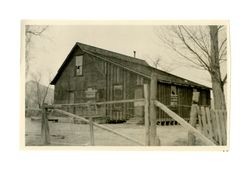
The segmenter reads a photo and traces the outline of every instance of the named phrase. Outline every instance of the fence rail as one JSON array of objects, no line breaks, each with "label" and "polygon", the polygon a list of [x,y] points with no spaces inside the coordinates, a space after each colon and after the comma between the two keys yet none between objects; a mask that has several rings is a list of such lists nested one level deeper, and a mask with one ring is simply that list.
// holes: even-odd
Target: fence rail
[{"label": "fence rail", "polygon": [[141,98],[143,99],[135,99],[119,100],[113,101],[99,102],[95,102],[81,103],[65,104],[54,104],[49,106],[48,104],[48,108],[60,108],[64,106],[83,106],[88,107],[90,105],[103,105],[114,104],[125,103],[129,103],[133,102],[135,103],[139,103],[143,105],[144,105],[145,99]]},{"label": "fence rail", "polygon": [[163,104],[160,102],[156,100],[154,103],[155,105],[161,109],[172,118],[175,120],[181,125],[189,131],[193,132],[194,134],[200,138],[208,145],[214,146],[215,144],[205,136],[198,130],[185,121],[185,120],[178,115]]},{"label": "fence rail", "polygon": [[93,126],[109,132],[116,135],[121,137],[134,143],[141,146],[145,145],[145,144],[130,137],[126,135],[116,131],[110,128],[100,124],[93,122],[92,115],[88,115],[89,119],[87,119],[81,116],[73,114],[69,112],[63,110],[59,110],[64,106],[79,106],[85,107],[85,106],[89,108],[92,105],[104,105],[108,104],[127,103],[132,102],[135,104],[148,107],[147,102],[143,99],[130,99],[132,100],[127,100],[111,101],[95,103],[87,103],[67,104],[60,104],[48,105],[44,105],[42,111],[42,121],[41,132],[41,136],[43,143],[43,144],[47,145],[50,144],[49,126],[48,121],[48,109],[51,109],[63,115],[78,119],[90,125],[90,143],[93,147],[94,143],[94,130]]}]

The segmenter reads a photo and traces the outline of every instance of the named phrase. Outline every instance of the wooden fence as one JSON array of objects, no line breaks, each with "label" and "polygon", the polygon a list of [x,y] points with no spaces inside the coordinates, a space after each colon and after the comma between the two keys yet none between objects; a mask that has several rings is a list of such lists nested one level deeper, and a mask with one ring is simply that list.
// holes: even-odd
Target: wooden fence
[{"label": "wooden fence", "polygon": [[194,133],[194,134],[202,140],[208,145],[212,145],[211,146],[215,145],[214,142],[209,139],[204,135],[197,129],[190,124],[174,112],[171,110],[166,106],[160,102],[156,100],[155,102],[154,102],[156,106],[160,108],[162,110],[172,118],[175,120],[182,126],[190,132]]},{"label": "wooden fence", "polygon": [[214,110],[207,107],[197,107],[198,111],[198,122],[200,131],[208,138],[211,140],[212,140],[219,145],[226,145],[227,141],[227,114],[226,110]]},{"label": "wooden fence", "polygon": [[[174,120],[178,122],[183,127],[188,130],[188,144],[190,145],[194,145],[195,141],[194,135],[198,137],[204,142],[208,145],[226,145],[227,141],[227,114],[225,110],[214,110],[207,107],[200,107],[196,104],[192,105],[190,115],[190,121],[189,123],[174,112],[165,105],[160,102],[156,100],[155,100],[154,104],[162,110],[169,116]],[[198,127],[197,124],[197,120],[198,122]]]},{"label": "wooden fence", "polygon": [[[194,135],[195,136],[201,139],[207,145],[211,146],[219,144],[220,145],[226,144],[226,138],[227,140],[226,131],[226,111],[217,111],[211,110],[203,107],[199,108],[198,105],[192,105],[190,115],[190,121],[189,123],[165,105],[160,102],[156,99],[157,85],[157,78],[155,74],[152,74],[150,84],[150,89],[148,84],[144,84],[144,98],[140,99],[134,99],[102,102],[90,103],[61,104],[47,105],[43,106],[42,118],[41,135],[43,144],[46,145],[50,144],[50,140],[48,118],[48,110],[52,109],[60,113],[60,114],[69,116],[81,120],[89,125],[90,133],[90,144],[95,146],[94,135],[94,126],[102,129],[119,136],[125,139],[133,142],[139,145],[152,146],[156,146],[160,145],[160,140],[157,134],[157,107],[174,120],[178,122],[182,126],[189,131],[188,138],[188,143],[193,144]],[[117,104],[119,103],[134,103],[134,106],[143,106],[144,108],[145,139],[145,142],[143,143],[132,138],[128,136],[109,128],[105,126],[94,122],[91,115],[88,120],[81,116],[73,114],[69,112],[60,109],[65,106],[90,107],[91,104],[96,106],[101,105]],[[199,129],[196,128],[197,122],[196,116],[198,117]]]},{"label": "wooden fence", "polygon": [[[63,115],[65,115],[73,118],[78,119],[88,124],[89,124],[90,134],[90,145],[93,146],[95,145],[94,138],[94,126],[114,134],[132,142],[133,142],[138,145],[149,145],[149,127],[148,129],[149,123],[149,114],[148,110],[149,106],[148,91],[148,86],[146,83],[144,86],[144,98],[140,99],[123,100],[113,101],[102,102],[90,103],[85,103],[65,104],[43,105],[41,128],[41,136],[42,142],[44,145],[48,145],[52,142],[50,142],[50,137],[48,119],[48,111],[52,109],[53,110]],[[119,103],[131,103],[131,102],[135,104],[133,105],[140,106],[144,106],[145,115],[145,119],[144,121],[146,126],[145,127],[145,143],[143,143],[123,134],[103,125],[94,122],[91,115],[89,115],[87,119],[81,116],[73,114],[69,112],[60,109],[65,106],[69,106],[88,107],[88,109],[91,105],[95,105],[95,109],[97,105],[99,105],[118,104]]]},{"label": "wooden fence", "polygon": [[[89,116],[89,119],[82,117],[60,109],[62,105],[56,105],[48,106],[50,105],[45,105],[42,114],[42,119],[41,134],[42,142],[45,146],[46,145],[50,144],[50,137],[48,119],[48,109],[52,109],[57,112],[70,117],[78,119],[88,124],[89,124],[90,134],[90,145],[93,146],[95,145],[94,138],[94,126],[103,130],[107,131],[123,138],[132,142],[133,142],[138,145],[143,145],[145,144],[132,138],[103,125],[93,122],[92,116]],[[134,100],[113,101],[98,103],[90,103],[92,104],[96,104],[100,105],[105,104],[124,103],[129,102],[141,102],[142,105],[144,105],[144,99],[138,99]],[[71,104],[74,105],[86,105],[86,103],[81,103],[83,104]]]}]

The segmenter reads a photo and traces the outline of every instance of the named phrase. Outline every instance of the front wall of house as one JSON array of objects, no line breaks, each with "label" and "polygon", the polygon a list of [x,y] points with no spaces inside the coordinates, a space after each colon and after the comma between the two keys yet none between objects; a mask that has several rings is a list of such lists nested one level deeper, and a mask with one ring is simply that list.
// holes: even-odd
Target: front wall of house
[{"label": "front wall of house", "polygon": [[[117,66],[113,64],[97,58],[90,55],[86,53],[81,53],[79,49],[77,49],[70,54],[73,55],[61,75],[56,83],[55,88],[55,104],[78,103],[85,103],[89,101],[97,101],[95,102],[129,99],[135,99],[135,88],[142,88],[144,83],[148,83],[148,80],[146,80],[140,76],[123,68]],[[134,111],[132,102],[131,103],[123,104],[107,105],[107,107],[98,107],[99,114],[100,113],[107,116],[111,120],[115,119],[124,120],[134,116]],[[83,61],[82,70],[83,74],[80,76],[76,76],[76,56],[80,56],[78,55],[83,55]],[[72,109],[68,109],[68,111],[73,112],[80,115],[80,114],[85,111],[81,108],[76,108]],[[96,93],[91,95],[91,91]]]},{"label": "front wall of house", "polygon": [[[76,58],[72,57],[62,74],[58,80],[55,86],[55,103],[61,104],[70,103],[73,98],[73,103],[81,103],[86,102],[90,100],[96,100],[96,96],[93,98],[86,95],[86,91],[91,88],[92,88],[92,90],[102,89],[106,87],[102,85],[105,84],[105,75],[102,69],[92,58],[87,54],[81,53],[77,50],[71,54],[74,56],[83,55],[82,75],[77,76],[76,73],[76,67],[75,63]],[[102,98],[106,97],[102,96]],[[98,100],[102,100],[102,99],[98,99]]]}]

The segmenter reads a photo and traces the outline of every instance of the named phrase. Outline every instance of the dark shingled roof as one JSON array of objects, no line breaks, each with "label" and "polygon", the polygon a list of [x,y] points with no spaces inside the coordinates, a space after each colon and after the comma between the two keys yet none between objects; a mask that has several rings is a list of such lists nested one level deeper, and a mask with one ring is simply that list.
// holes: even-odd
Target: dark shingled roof
[{"label": "dark shingled roof", "polygon": [[169,73],[156,69],[152,67],[144,60],[143,60],[133,57],[121,54],[103,49],[88,45],[77,42],[59,69],[56,75],[52,81],[51,84],[56,84],[56,83],[72,55],[70,55],[73,50],[74,49],[78,46],[82,51],[94,56],[102,59],[108,62],[110,62],[116,65],[124,68],[141,75],[145,77],[150,78],[152,72],[155,72],[157,75],[158,81],[179,85],[186,86],[192,86],[204,88],[208,89],[209,87],[199,84],[189,80],[185,79]]}]

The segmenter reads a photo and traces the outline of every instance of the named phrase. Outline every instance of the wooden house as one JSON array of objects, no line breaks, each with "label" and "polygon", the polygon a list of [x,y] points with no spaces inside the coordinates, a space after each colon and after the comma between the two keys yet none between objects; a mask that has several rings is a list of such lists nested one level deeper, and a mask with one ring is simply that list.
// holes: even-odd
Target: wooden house
[{"label": "wooden house", "polygon": [[[72,49],[59,69],[51,84],[55,86],[54,97],[54,104],[61,104],[95,102],[110,101],[128,99],[143,98],[143,83],[150,84],[150,77],[153,72],[157,74],[157,99],[169,107],[183,118],[188,119],[192,100],[192,95],[193,91],[200,91],[200,96],[199,105],[210,105],[210,88],[191,81],[154,68],[148,65],[146,61],[114,52],[99,48],[77,42]],[[97,107],[98,112],[106,122],[118,122],[130,120],[136,117],[140,117],[143,121],[143,110],[139,107],[134,107],[134,103],[126,103],[122,104],[116,104]],[[159,122],[168,120],[170,118],[158,110],[157,115]],[[70,111],[80,115],[84,113],[84,108],[77,107]]]}]

